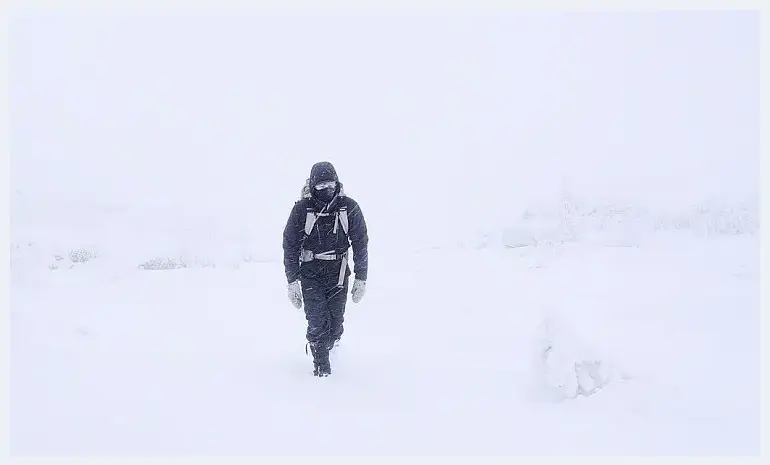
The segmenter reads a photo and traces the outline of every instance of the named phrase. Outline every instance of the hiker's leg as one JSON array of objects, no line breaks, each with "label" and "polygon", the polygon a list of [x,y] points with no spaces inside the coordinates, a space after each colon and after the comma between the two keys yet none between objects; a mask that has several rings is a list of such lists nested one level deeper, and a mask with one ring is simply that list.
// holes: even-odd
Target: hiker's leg
[{"label": "hiker's leg", "polygon": [[302,285],[304,306],[307,322],[306,338],[310,345],[316,365],[328,365],[328,350],[325,346],[329,336],[330,320],[326,296],[323,286],[315,280],[302,279]]},{"label": "hiker's leg", "polygon": [[331,348],[334,343],[340,339],[344,331],[343,324],[348,292],[348,280],[346,276],[342,289],[335,286],[327,290],[328,299],[327,306],[330,317],[330,337],[328,343]]}]

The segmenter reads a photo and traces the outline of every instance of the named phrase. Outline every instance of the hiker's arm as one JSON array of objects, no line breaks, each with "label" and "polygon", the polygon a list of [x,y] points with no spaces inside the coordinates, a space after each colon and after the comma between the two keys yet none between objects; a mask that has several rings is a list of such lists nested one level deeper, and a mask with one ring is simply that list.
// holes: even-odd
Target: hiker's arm
[{"label": "hiker's arm", "polygon": [[283,233],[283,244],[285,273],[289,283],[299,279],[299,258],[302,241],[304,237],[304,229],[300,221],[303,211],[298,201],[292,209]]},{"label": "hiker's arm", "polygon": [[355,278],[366,282],[368,271],[368,234],[365,219],[360,207],[355,201],[351,201],[349,209],[349,236],[353,252],[354,270]]}]

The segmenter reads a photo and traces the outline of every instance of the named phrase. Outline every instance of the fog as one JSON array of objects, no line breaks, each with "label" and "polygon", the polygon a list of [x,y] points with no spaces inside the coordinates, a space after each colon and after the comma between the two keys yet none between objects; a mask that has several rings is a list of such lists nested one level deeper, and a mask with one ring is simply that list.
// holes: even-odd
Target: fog
[{"label": "fog", "polygon": [[740,12],[595,13],[460,13],[333,11],[306,13],[278,11],[128,13],[71,12],[20,13],[12,17],[10,38],[11,154],[14,225],[42,209],[81,206],[85,216],[97,206],[201,217],[222,229],[240,231],[260,246],[278,250],[282,228],[312,164],[323,159],[334,163],[349,195],[360,202],[369,224],[373,247],[397,248],[452,240],[475,231],[502,228],[535,202],[553,202],[566,191],[598,203],[643,205],[655,208],[687,208],[704,200],[746,201],[759,193],[759,16]]}]

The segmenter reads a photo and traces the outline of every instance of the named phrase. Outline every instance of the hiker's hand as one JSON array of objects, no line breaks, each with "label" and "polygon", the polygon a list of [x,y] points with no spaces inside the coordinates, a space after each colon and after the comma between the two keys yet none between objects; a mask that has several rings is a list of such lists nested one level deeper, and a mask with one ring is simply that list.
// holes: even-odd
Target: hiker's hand
[{"label": "hiker's hand", "polygon": [[300,284],[300,280],[296,280],[288,285],[288,297],[291,303],[299,310],[302,306],[302,293]]},{"label": "hiker's hand", "polygon": [[365,293],[366,287],[366,282],[362,280],[356,279],[353,284],[351,293],[353,302],[358,304],[363,297]]}]

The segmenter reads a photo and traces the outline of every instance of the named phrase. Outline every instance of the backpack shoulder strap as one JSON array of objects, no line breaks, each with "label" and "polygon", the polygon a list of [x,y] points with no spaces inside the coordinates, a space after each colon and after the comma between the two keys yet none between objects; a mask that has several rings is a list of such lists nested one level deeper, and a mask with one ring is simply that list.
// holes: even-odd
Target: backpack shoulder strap
[{"label": "backpack shoulder strap", "polygon": [[338,225],[341,225],[344,233],[347,238],[348,234],[349,225],[347,211],[347,206],[343,205],[344,206],[340,206],[334,214],[335,217],[334,222],[334,227],[333,231],[336,235],[337,231]]},{"label": "backpack shoulder strap", "polygon": [[347,208],[348,207],[344,206],[339,208],[338,218],[341,225],[346,236],[348,235],[349,224],[348,221]]},{"label": "backpack shoulder strap", "polygon": [[306,236],[309,236],[314,226],[317,219],[317,213],[308,207],[306,214],[306,218],[305,220],[304,231]]},{"label": "backpack shoulder strap", "polygon": [[[306,215],[304,229],[305,235],[309,236],[319,216],[330,216],[330,213],[321,213],[317,212],[311,207],[306,207]],[[336,233],[338,224],[341,225],[346,236],[348,236],[349,224],[347,206],[341,206],[335,214],[334,232]]]},{"label": "backpack shoulder strap", "polygon": [[318,218],[324,216],[331,216],[331,214],[327,212],[317,212],[314,208],[310,207],[306,207],[306,214],[304,228],[305,235],[309,236]]}]

